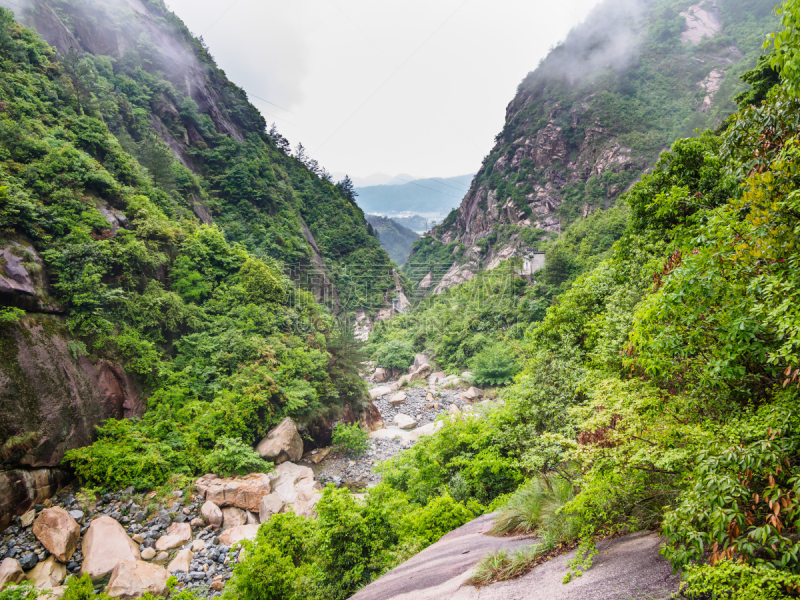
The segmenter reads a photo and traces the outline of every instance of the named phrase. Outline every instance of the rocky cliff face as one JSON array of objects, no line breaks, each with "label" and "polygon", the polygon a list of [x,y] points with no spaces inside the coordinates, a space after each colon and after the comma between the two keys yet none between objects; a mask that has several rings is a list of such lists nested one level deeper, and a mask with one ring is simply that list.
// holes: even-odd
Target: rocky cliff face
[{"label": "rocky cliff face", "polygon": [[0,439],[4,442],[0,450],[0,468],[58,467],[67,450],[92,443],[96,426],[106,419],[141,416],[143,407],[137,384],[119,365],[107,360],[90,361],[80,350],[62,322],[62,308],[51,299],[45,267],[40,256],[27,240],[17,239],[0,243],[0,305],[26,310],[27,315],[19,321],[0,325]]},{"label": "rocky cliff face", "polygon": [[[434,278],[426,283],[434,293],[473,277],[478,270],[496,267],[502,259],[531,253],[539,240],[556,237],[574,221],[615,205],[618,197],[653,164],[659,152],[679,136],[690,135],[694,128],[715,127],[733,107],[731,97],[740,84],[737,77],[755,62],[764,35],[773,28],[769,2],[728,0],[691,5],[687,2],[609,0],[603,3],[527,76],[506,109],[506,123],[458,209],[414,247],[406,268],[411,279]],[[438,265],[429,264],[431,254],[441,259],[444,253],[430,251],[434,244],[452,245],[450,254]]]}]

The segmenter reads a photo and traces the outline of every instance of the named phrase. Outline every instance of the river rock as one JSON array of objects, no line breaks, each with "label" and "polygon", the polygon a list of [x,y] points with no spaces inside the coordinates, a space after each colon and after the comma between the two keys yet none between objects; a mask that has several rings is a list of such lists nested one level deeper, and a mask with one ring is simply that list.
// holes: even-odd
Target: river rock
[{"label": "river rock", "polygon": [[252,540],[257,536],[259,525],[238,525],[240,526],[233,527],[222,532],[219,537],[220,543],[229,547],[236,543],[245,539]]},{"label": "river rock", "polygon": [[267,522],[273,514],[276,514],[281,512],[285,506],[285,503],[282,497],[277,493],[273,493],[263,497],[261,502],[259,511],[260,521],[263,523]]},{"label": "river rock", "polygon": [[375,400],[382,396],[386,395],[392,392],[391,387],[387,386],[381,386],[379,387],[373,388],[369,390],[370,398],[373,400]]},{"label": "river rock", "polygon": [[25,574],[20,565],[19,561],[13,558],[5,558],[0,564],[0,590],[5,586],[9,584],[16,584],[25,580]]},{"label": "river rock", "polygon": [[449,408],[449,413],[454,415],[456,414],[460,414],[461,412],[457,405],[455,404],[451,404]]},{"label": "river rock", "polygon": [[331,447],[327,447],[318,450],[307,458],[314,464],[318,464],[322,462],[330,453],[333,449]]},{"label": "river rock", "polygon": [[150,561],[155,557],[157,553],[155,549],[151,547],[148,547],[141,551],[141,559],[146,561]]},{"label": "river rock", "polygon": [[435,385],[441,382],[446,379],[446,374],[442,371],[435,373],[431,374],[429,378],[429,385]]},{"label": "river rock", "polygon": [[38,563],[32,570],[27,573],[27,580],[31,582],[37,588],[51,590],[61,585],[66,577],[67,572],[64,564],[56,561],[55,556],[50,556],[45,560]]},{"label": "river rock", "polygon": [[20,522],[22,527],[26,527],[30,526],[33,522],[36,515],[36,512],[34,508],[31,509],[20,516]]},{"label": "river rock", "polygon": [[301,459],[303,452],[303,442],[295,424],[291,418],[286,417],[274,428],[268,432],[267,436],[260,441],[256,449],[261,457],[274,463],[279,464],[288,461],[297,461]]},{"label": "river rock", "polygon": [[167,580],[171,574],[161,566],[141,561],[123,561],[118,564],[113,571],[106,592],[110,597],[131,600],[140,597],[147,593],[157,596],[166,597],[168,593]]},{"label": "river rock", "polygon": [[247,512],[241,509],[233,507],[227,507],[222,510],[223,516],[223,529],[227,530],[230,528],[247,524]]},{"label": "river rock", "polygon": [[204,520],[214,528],[218,528],[222,526],[223,520],[223,514],[220,508],[212,502],[206,501],[201,508],[201,513]]},{"label": "river rock", "polygon": [[410,432],[413,440],[416,441],[421,437],[426,435],[430,435],[440,430],[443,426],[443,421],[437,421],[436,423],[432,422],[425,425],[417,428]]},{"label": "river rock", "polygon": [[411,416],[399,413],[393,418],[393,423],[401,429],[407,430],[412,429],[417,426],[417,421],[413,418]]},{"label": "river rock", "polygon": [[102,516],[92,521],[83,538],[82,545],[83,561],[80,575],[88,574],[94,582],[101,581],[110,575],[117,565],[125,561],[138,561],[140,557],[138,547],[134,541],[130,539],[120,524],[109,516]]},{"label": "river rock", "polygon": [[166,531],[166,534],[157,540],[155,546],[156,550],[161,551],[166,551],[180,546],[192,540],[192,533],[190,524],[186,523],[176,523],[171,524]]},{"label": "river rock", "polygon": [[195,482],[195,487],[206,500],[214,503],[219,507],[231,506],[252,511],[257,511],[262,497],[270,493],[270,476],[264,473],[252,473],[248,475],[237,477],[221,478],[213,474],[204,475]]},{"label": "river rock", "polygon": [[204,549],[206,544],[204,540],[200,539],[197,539],[192,542],[191,548],[192,552],[197,552],[203,549]]},{"label": "river rock", "polygon": [[395,394],[390,398],[390,402],[391,406],[396,407],[401,405],[405,403],[407,399],[407,394],[401,391]]},{"label": "river rock", "polygon": [[464,394],[467,399],[472,400],[483,396],[483,391],[479,389],[474,387],[470,387]]},{"label": "river rock", "polygon": [[80,539],[80,524],[64,509],[56,506],[42,510],[33,526],[33,533],[45,548],[49,552],[59,561],[66,563],[74,552]]},{"label": "river rock", "polygon": [[173,560],[168,565],[167,569],[170,573],[174,573],[178,571],[182,571],[186,573],[190,572],[190,565],[193,557],[193,553],[191,549],[187,548],[178,552]]},{"label": "river rock", "polygon": [[26,552],[20,557],[19,561],[21,566],[23,570],[29,570],[35,567],[38,562],[38,558],[36,554],[32,552]]}]

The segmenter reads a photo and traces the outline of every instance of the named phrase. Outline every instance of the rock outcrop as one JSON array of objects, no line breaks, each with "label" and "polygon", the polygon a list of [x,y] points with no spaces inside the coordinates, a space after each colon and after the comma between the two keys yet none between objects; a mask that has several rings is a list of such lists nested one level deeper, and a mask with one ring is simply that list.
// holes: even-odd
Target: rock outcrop
[{"label": "rock outcrop", "polygon": [[662,538],[652,533],[635,534],[598,544],[599,555],[595,558],[593,566],[568,584],[563,583],[568,561],[575,557],[575,551],[566,553],[538,566],[521,578],[494,584],[477,589],[467,584],[475,565],[489,552],[503,549],[510,552],[535,543],[529,536],[511,536],[499,537],[487,535],[495,515],[489,513],[443,536],[440,540],[356,593],[351,600],[516,600],[522,598],[529,600],[627,600],[631,598],[647,598],[665,600],[678,591],[680,577],[672,573],[671,565],[658,554]]},{"label": "rock outcrop", "polygon": [[57,316],[39,314],[25,316],[20,322],[5,326],[0,333],[0,345],[3,355],[0,366],[0,439],[19,441],[10,448],[10,457],[6,463],[15,468],[58,467],[67,450],[90,444],[94,439],[96,426],[108,418],[120,418],[141,415],[143,407],[137,384],[118,365],[104,360],[92,362],[85,356],[74,356],[67,345],[71,338]]},{"label": "rock outcrop", "polygon": [[[733,64],[741,69],[743,52],[733,44],[722,50],[704,49],[700,41],[724,34],[726,25],[715,3],[698,3],[681,12],[685,26],[671,34],[671,56],[654,55],[654,48],[667,48],[649,37],[655,30],[647,23],[664,18],[646,4],[633,9],[623,2],[611,2],[598,9],[586,23],[578,27],[520,83],[515,97],[506,108],[505,125],[453,217],[449,218],[423,236],[425,255],[438,257],[436,264],[412,252],[403,268],[421,293],[437,293],[474,278],[480,271],[492,269],[508,258],[520,258],[519,275],[531,276],[543,266],[541,259],[532,260],[537,250],[536,239],[558,238],[571,223],[611,206],[655,161],[661,148],[649,146],[631,137],[650,128],[689,136],[698,123],[713,129],[724,116],[710,116],[714,93],[731,74]],[[646,102],[640,98],[652,93],[642,73],[632,76],[628,68],[638,69],[642,64],[667,64],[671,61],[691,61],[699,67],[694,72],[670,73],[676,84],[671,102],[684,102],[684,108],[659,114],[656,126],[648,122],[658,100],[651,95]],[[431,249],[454,243],[450,256]],[[641,106],[625,105],[627,97],[636,97]],[[532,237],[522,232],[533,227],[540,231]],[[621,103],[612,108],[607,104],[609,96]],[[696,84],[706,92],[699,103]],[[755,47],[745,50],[754,56],[760,50]],[[699,75],[696,81],[679,80]],[[626,118],[614,118],[617,110]]]},{"label": "rock outcrop", "polygon": [[5,528],[11,521],[14,516],[22,515],[27,512],[37,503],[41,503],[55,494],[60,486],[70,481],[70,476],[67,472],[60,469],[44,469],[0,471],[0,529]]},{"label": "rock outcrop", "polygon": [[260,456],[265,459],[277,464],[287,461],[298,461],[302,457],[303,451],[303,441],[294,422],[288,417],[282,420],[277,426],[268,432],[267,436],[260,441],[256,449]]}]

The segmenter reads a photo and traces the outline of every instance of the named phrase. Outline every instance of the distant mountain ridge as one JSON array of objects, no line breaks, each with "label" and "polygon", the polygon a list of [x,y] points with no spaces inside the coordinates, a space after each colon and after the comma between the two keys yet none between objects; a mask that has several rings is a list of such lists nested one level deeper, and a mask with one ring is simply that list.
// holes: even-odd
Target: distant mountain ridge
[{"label": "distant mountain ridge", "polygon": [[410,213],[432,218],[442,218],[459,205],[469,188],[473,175],[468,174],[449,178],[428,178],[409,181],[401,185],[384,185],[361,187],[356,186],[357,203],[364,212],[392,216],[406,216]]},{"label": "distant mountain ridge", "polygon": [[392,259],[400,266],[404,264],[411,250],[413,244],[420,236],[414,231],[400,224],[393,219],[379,215],[367,214],[366,216],[367,220],[376,232],[381,245],[387,252]]}]

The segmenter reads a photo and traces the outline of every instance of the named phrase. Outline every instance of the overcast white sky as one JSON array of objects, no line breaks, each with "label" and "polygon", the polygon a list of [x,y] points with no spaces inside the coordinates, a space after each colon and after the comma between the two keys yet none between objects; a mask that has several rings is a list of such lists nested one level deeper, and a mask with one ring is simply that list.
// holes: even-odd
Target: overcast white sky
[{"label": "overcast white sky", "polygon": [[300,141],[327,170],[362,177],[378,172],[393,174],[405,173],[420,177],[457,175],[476,171],[503,125],[506,105],[513,97],[518,83],[566,33],[586,16],[596,0],[167,0],[169,6],[196,35],[202,35],[218,64],[236,84],[273,105],[251,96],[251,100],[294,146]]}]

